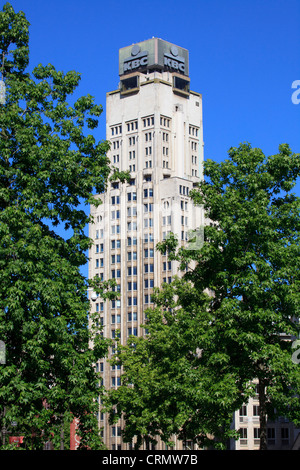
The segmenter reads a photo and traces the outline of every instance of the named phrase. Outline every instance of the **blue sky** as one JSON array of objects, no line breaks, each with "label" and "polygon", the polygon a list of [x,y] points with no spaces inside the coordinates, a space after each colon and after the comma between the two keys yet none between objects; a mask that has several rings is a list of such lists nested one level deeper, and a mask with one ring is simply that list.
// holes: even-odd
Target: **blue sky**
[{"label": "blue sky", "polygon": [[[293,151],[300,152],[300,106],[292,103],[292,82],[300,79],[300,0],[192,0],[188,2],[165,0],[138,1],[100,0],[11,0],[14,10],[23,10],[31,24],[30,33],[31,65],[51,63],[60,71],[76,70],[83,75],[78,93],[82,94],[89,93],[105,108],[106,92],[118,87],[118,48],[153,37],[159,37],[188,49],[190,53],[190,66],[191,88],[203,94],[203,118],[205,150],[205,157],[219,161],[225,158],[229,148],[245,141],[269,154],[277,153],[279,143],[289,143]],[[102,116],[98,131],[99,139],[105,138],[105,115]]]},{"label": "blue sky", "polygon": [[118,52],[119,48],[153,37],[158,37],[189,49],[191,89],[203,94],[204,157],[219,161],[226,158],[228,149],[246,141],[259,148],[267,155],[277,153],[279,144],[288,142],[293,152],[300,153],[300,105],[292,103],[292,83],[300,78],[300,0],[191,0],[186,2],[175,0],[128,1],[112,0],[10,0],[15,11],[23,10],[31,24],[30,33],[30,49],[31,65],[52,63],[59,71],[75,70],[83,75],[78,92],[81,96],[89,92],[104,109],[97,132],[98,139],[105,139],[105,104],[106,92],[118,88]]}]

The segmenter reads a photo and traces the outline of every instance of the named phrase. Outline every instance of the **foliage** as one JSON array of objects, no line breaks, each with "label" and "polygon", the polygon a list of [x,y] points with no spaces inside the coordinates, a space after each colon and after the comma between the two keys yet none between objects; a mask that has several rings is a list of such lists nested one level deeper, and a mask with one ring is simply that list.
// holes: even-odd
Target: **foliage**
[{"label": "foliage", "polygon": [[273,419],[284,415],[299,425],[300,419],[299,393],[300,387],[300,366],[292,361],[292,339],[298,335],[300,263],[300,220],[299,216],[300,200],[291,192],[300,171],[300,156],[292,153],[288,145],[280,145],[278,155],[266,157],[260,149],[254,149],[248,144],[242,144],[237,148],[230,148],[229,158],[220,164],[209,160],[205,164],[205,179],[190,193],[194,203],[203,206],[207,221],[204,231],[204,244],[200,250],[190,250],[188,245],[177,249],[174,237],[158,245],[160,252],[168,251],[169,259],[178,260],[183,272],[181,278],[162,288],[156,296],[157,307],[148,312],[147,327],[148,336],[134,340],[121,350],[119,359],[124,369],[123,386],[108,395],[108,409],[112,409],[112,416],[123,416],[125,420],[124,434],[129,440],[138,435],[138,445],[144,439],[153,439],[159,435],[166,441],[174,434],[181,438],[190,439],[201,445],[207,445],[207,438],[211,437],[213,446],[225,446],[227,438],[232,435],[230,428],[233,413],[254,394],[254,380],[258,380],[260,406],[261,448],[266,448],[266,417]]},{"label": "foliage", "polygon": [[[88,285],[79,268],[87,261],[86,252],[92,241],[85,235],[85,228],[90,219],[82,204],[99,203],[93,195],[103,191],[111,171],[106,153],[109,148],[109,142],[98,142],[91,133],[97,126],[103,108],[95,103],[91,95],[73,99],[73,106],[68,103],[80,83],[80,75],[73,71],[65,73],[57,71],[51,64],[36,66],[31,73],[27,72],[29,61],[29,24],[23,12],[16,13],[8,2],[0,13],[2,73],[6,88],[6,102],[0,106],[0,337],[6,347],[6,363],[0,366],[0,398],[1,428],[5,427],[7,432],[23,433],[27,448],[40,448],[66,421],[77,417],[80,421],[81,444],[101,448],[95,417],[96,405],[94,400],[98,392],[98,380],[92,364],[106,353],[107,345],[99,335],[93,337],[94,349],[89,349],[90,335],[88,328],[89,301],[86,296]],[[17,427],[11,428],[12,421],[17,422]]]},{"label": "foliage", "polygon": [[[209,329],[210,317],[205,313],[210,299],[207,294],[198,292],[188,283],[176,278],[172,285],[167,285],[155,295],[157,307],[147,311],[146,338],[131,337],[127,345],[118,345],[118,353],[115,361],[123,366],[122,386],[106,394],[107,409],[111,411],[111,418],[113,422],[123,416],[126,423],[123,433],[124,440],[130,442],[136,439],[136,448],[140,447],[144,441],[156,443],[159,436],[169,446],[174,446],[174,435],[185,442],[192,440],[202,446],[211,446],[211,432],[219,439],[220,448],[224,438],[234,437],[235,433],[228,428],[224,432],[224,421],[230,424],[235,407],[242,404],[238,391],[238,375],[222,373],[203,360],[203,352],[209,344]],[[183,308],[173,298],[177,296],[181,299],[189,299],[189,303]],[[216,361],[222,361],[219,357]]]}]

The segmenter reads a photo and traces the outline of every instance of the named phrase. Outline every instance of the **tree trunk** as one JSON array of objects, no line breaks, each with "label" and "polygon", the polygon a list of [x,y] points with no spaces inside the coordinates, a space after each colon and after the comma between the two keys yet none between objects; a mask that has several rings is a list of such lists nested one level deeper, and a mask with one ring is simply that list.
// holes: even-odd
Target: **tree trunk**
[{"label": "tree trunk", "polygon": [[267,450],[267,434],[266,425],[267,424],[266,407],[265,383],[264,379],[260,378],[258,383],[259,403],[260,429],[260,450]]},{"label": "tree trunk", "polygon": [[61,420],[61,424],[60,441],[60,450],[64,450],[64,418],[62,414]]},{"label": "tree trunk", "polygon": [[5,414],[6,410],[4,406],[3,413],[3,425],[1,430],[2,438],[2,446],[4,447],[6,443],[6,435],[5,418]]}]

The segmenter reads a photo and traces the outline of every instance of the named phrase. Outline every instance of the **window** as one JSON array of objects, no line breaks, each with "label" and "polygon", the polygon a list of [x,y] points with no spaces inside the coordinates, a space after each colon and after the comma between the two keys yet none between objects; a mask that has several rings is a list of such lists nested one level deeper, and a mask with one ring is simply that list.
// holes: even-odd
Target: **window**
[{"label": "window", "polygon": [[241,428],[239,429],[240,437],[240,444],[242,445],[246,445],[247,443],[247,428]]},{"label": "window", "polygon": [[111,134],[112,136],[117,135],[122,133],[122,126],[120,125],[116,125],[112,127],[111,128]]},{"label": "window", "polygon": [[254,443],[257,444],[259,444],[260,440],[260,428],[256,427],[254,427],[253,430]]},{"label": "window", "polygon": [[137,304],[137,297],[128,297],[128,306],[136,306]]},{"label": "window", "polygon": [[137,312],[129,312],[128,315],[128,321],[137,321]]},{"label": "window", "polygon": [[137,244],[137,237],[135,236],[131,236],[133,237],[128,237],[127,240],[127,245],[129,246],[133,246],[131,245],[136,246]]},{"label": "window", "polygon": [[190,125],[189,128],[189,134],[193,136],[197,137],[198,135],[199,128],[198,128],[194,126]]},{"label": "window", "polygon": [[121,427],[118,427],[114,426],[110,429],[112,429],[112,437],[118,437],[116,436],[120,437],[121,435]]},{"label": "window", "polygon": [[153,248],[149,248],[149,257],[152,258],[154,257],[154,249]]},{"label": "window", "polygon": [[144,189],[144,198],[153,197],[153,188],[146,188],[148,189]]},{"label": "window", "polygon": [[168,127],[169,129],[170,125],[170,121],[171,122],[170,118],[164,117],[166,116],[161,116],[160,119],[160,125],[164,127]]},{"label": "window", "polygon": [[137,222],[129,222],[127,225],[128,231],[136,231],[137,229]]},{"label": "window", "polygon": [[112,286],[112,291],[115,292],[121,292],[121,285],[117,284],[116,286]]},{"label": "window", "polygon": [[117,333],[116,330],[113,329],[111,332],[111,336],[113,339],[118,338],[122,337],[121,336],[120,332],[118,331]]},{"label": "window", "polygon": [[111,199],[111,203],[112,205],[119,204],[120,202],[120,196],[112,196]]},{"label": "window", "polygon": [[138,129],[138,122],[137,120],[133,120],[133,121],[127,123],[127,132],[131,132]]},{"label": "window", "polygon": [[144,299],[144,303],[146,304],[151,303],[153,302],[152,295],[146,294],[145,293]]},{"label": "window", "polygon": [[145,264],[144,267],[144,273],[153,273],[154,271],[154,264],[150,263],[151,264]]},{"label": "window", "polygon": [[137,289],[137,282],[128,282],[128,290],[131,291],[131,290],[136,291]]},{"label": "window", "polygon": [[137,197],[136,196],[136,192],[131,192],[127,194],[127,200],[128,202],[132,201],[136,201]]},{"label": "window", "polygon": [[112,225],[111,228],[111,233],[112,235],[119,234],[120,232],[120,225]]},{"label": "window", "polygon": [[128,258],[127,257],[128,261],[137,260],[137,252],[128,252],[127,254]]},{"label": "window", "polygon": [[137,327],[133,327],[135,328],[128,328],[128,336],[135,335],[133,336],[137,336]]},{"label": "window", "polygon": [[112,377],[112,387],[119,386],[121,385],[121,378],[119,377]]},{"label": "window", "polygon": [[151,116],[143,118],[143,125],[144,127],[148,127],[154,125],[154,116]]},{"label": "window", "polygon": [[112,240],[111,243],[111,249],[120,248],[121,246],[121,240]]},{"label": "window", "polygon": [[112,308],[120,308],[121,306],[121,301],[119,300],[113,300],[112,303]]},{"label": "window", "polygon": [[281,437],[282,443],[283,445],[287,445],[289,442],[289,428],[285,427],[286,428],[281,428]]},{"label": "window", "polygon": [[189,193],[189,188],[185,186],[180,185],[179,188],[179,193],[184,195],[188,195]]},{"label": "window", "polygon": [[170,225],[171,223],[171,216],[166,216],[168,217],[163,217],[163,225]]},{"label": "window", "polygon": [[137,267],[135,266],[131,267],[128,267],[128,276],[137,275]]},{"label": "window", "polygon": [[268,444],[270,445],[274,445],[275,443],[275,428],[267,428],[267,436]]},{"label": "window", "polygon": [[120,217],[120,210],[115,210],[117,211],[112,211],[111,216],[112,216],[112,220],[117,219],[121,218]]},{"label": "window", "polygon": [[144,203],[144,213],[152,212],[153,210],[153,206],[152,202],[151,204],[146,203],[145,205]]},{"label": "window", "polygon": [[131,206],[127,208],[127,214],[129,217],[132,216],[136,216],[137,214],[137,207],[135,206]]},{"label": "window", "polygon": [[144,236],[144,241],[145,243],[152,242],[154,241],[154,237],[153,233],[145,233]]},{"label": "window", "polygon": [[145,288],[153,288],[154,286],[154,279],[146,279],[145,278],[144,283]]}]

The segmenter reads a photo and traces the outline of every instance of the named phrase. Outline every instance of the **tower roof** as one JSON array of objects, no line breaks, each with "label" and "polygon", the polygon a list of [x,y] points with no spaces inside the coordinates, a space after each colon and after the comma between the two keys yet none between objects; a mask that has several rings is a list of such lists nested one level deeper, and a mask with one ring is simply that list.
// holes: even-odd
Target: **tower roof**
[{"label": "tower roof", "polygon": [[181,47],[159,38],[153,38],[124,47],[119,50],[119,74],[120,76],[137,71],[145,72],[153,70],[167,70],[181,74],[185,76],[189,76],[189,54],[187,49]]}]

